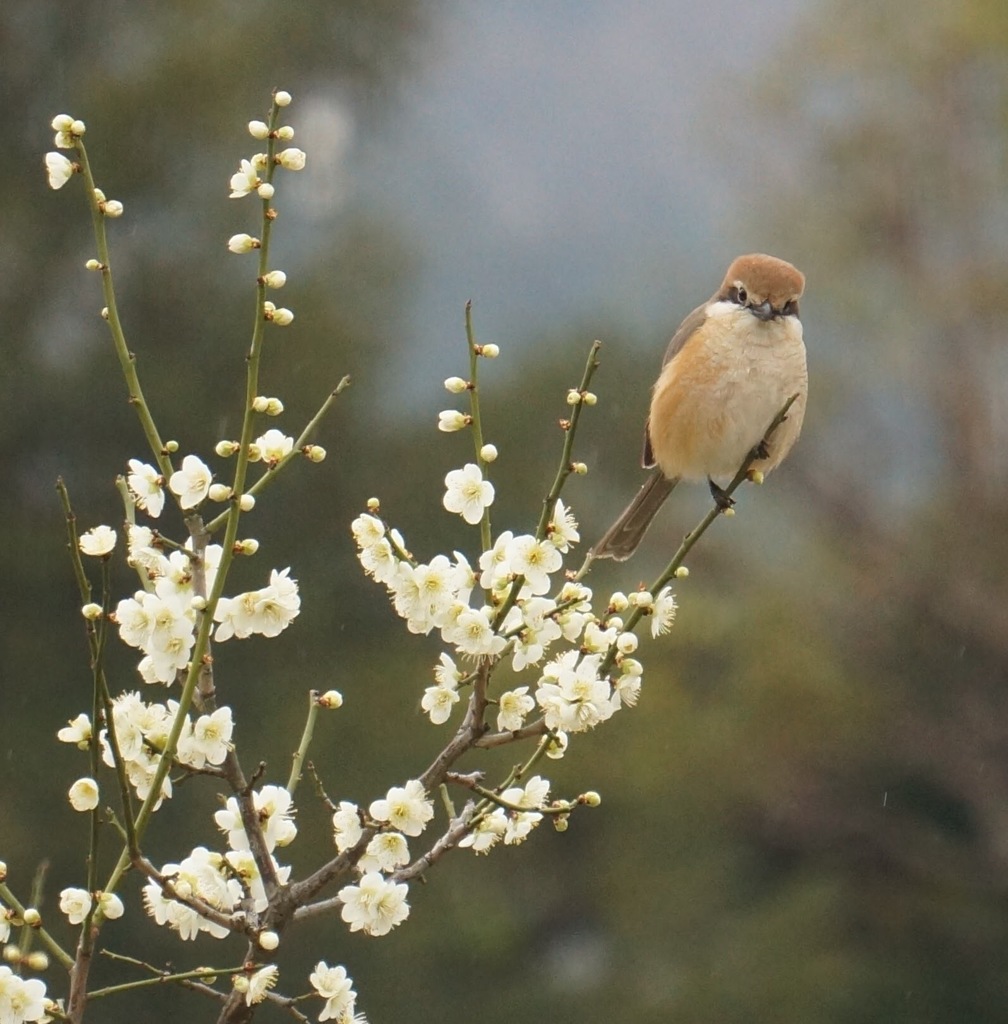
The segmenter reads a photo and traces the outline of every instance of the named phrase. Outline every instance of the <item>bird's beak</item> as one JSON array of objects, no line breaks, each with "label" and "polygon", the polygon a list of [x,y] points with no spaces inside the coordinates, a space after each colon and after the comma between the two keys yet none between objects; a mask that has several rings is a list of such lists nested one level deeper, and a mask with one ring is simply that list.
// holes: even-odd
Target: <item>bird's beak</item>
[{"label": "bird's beak", "polygon": [[766,300],[760,304],[749,307],[752,314],[762,321],[768,321],[774,318],[775,312],[769,300]]}]

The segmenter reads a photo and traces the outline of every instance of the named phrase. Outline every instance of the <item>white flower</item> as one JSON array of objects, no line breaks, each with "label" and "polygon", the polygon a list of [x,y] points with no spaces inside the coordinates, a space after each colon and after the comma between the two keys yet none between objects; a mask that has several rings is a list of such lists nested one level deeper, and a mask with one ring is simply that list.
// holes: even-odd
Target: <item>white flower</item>
[{"label": "white flower", "polygon": [[249,1006],[262,1002],[266,997],[268,990],[275,986],[278,975],[278,969],[276,965],[271,964],[260,969],[251,975],[247,980],[247,989],[245,993],[245,1002]]},{"label": "white flower", "polygon": [[[294,812],[291,795],[285,788],[275,785],[267,785],[253,793],[253,804],[257,812],[267,850],[271,852],[278,846],[286,846],[296,837],[297,829],[292,819]],[[236,798],[229,797],[225,808],[216,812],[214,818],[219,828],[228,834],[228,842],[232,850],[247,851],[249,847]]]},{"label": "white flower", "polygon": [[528,686],[523,686],[500,694],[497,721],[497,729],[502,732],[519,730],[524,723],[525,716],[535,708],[535,700],[528,694]]},{"label": "white flower", "polygon": [[446,492],[443,499],[443,506],[450,512],[458,514],[469,524],[474,525],[481,520],[485,508],[492,504],[494,497],[494,488],[489,482],[484,480],[480,469],[475,463],[469,463],[463,469],[450,471],[445,478]]},{"label": "white flower", "polygon": [[269,585],[256,591],[240,594],[233,598],[221,598],[215,611],[214,618],[220,624],[215,631],[215,640],[222,641],[235,637],[241,639],[257,633],[267,637],[275,637],[287,627],[299,613],[300,603],[297,581],[290,578],[288,568],[282,571],[272,570]]},{"label": "white flower", "polygon": [[332,821],[334,836],[334,841],[338,851],[342,852],[356,845],[362,837],[362,829],[359,810],[355,804],[347,801],[341,801],[338,810],[332,815]]},{"label": "white flower", "polygon": [[293,438],[286,435],[276,428],[272,428],[267,431],[254,442],[261,452],[261,457],[270,467],[274,466],[293,449]]},{"label": "white flower", "polygon": [[511,573],[523,576],[532,594],[540,595],[548,592],[550,588],[549,574],[558,571],[562,565],[562,556],[550,540],[537,541],[535,537],[530,535],[520,535],[512,540],[508,550],[508,560]]},{"label": "white flower", "polygon": [[95,780],[89,777],[83,777],[74,782],[68,793],[70,804],[76,811],[83,812],[93,810],[99,803],[99,789]]},{"label": "white flower", "polygon": [[608,681],[597,676],[601,659],[599,655],[580,656],[579,651],[569,651],[547,664],[536,693],[536,700],[543,712],[548,729],[569,732],[585,731],[610,717],[616,709]]},{"label": "white flower", "polygon": [[320,961],[308,979],[316,992],[326,1003],[318,1017],[318,1021],[335,1020],[341,1024],[353,1018],[357,993],[352,988],[352,981],[348,976],[345,968],[341,966],[329,967],[325,961]]},{"label": "white flower", "polygon": [[62,890],[60,894],[60,909],[68,918],[70,924],[75,925],[80,924],[84,921],[92,906],[92,897],[88,891],[80,888],[69,887]]},{"label": "white flower", "polygon": [[[516,787],[505,789],[500,798],[510,804],[523,808],[541,808],[547,800],[549,791],[549,782],[538,775],[531,778],[524,787]],[[535,810],[517,812],[510,809],[507,813],[507,822],[503,836],[505,844],[515,845],[523,841],[535,825],[542,819],[542,815]]]},{"label": "white flower", "polygon": [[549,538],[559,551],[565,553],[569,550],[569,545],[577,543],[580,539],[578,524],[569,509],[565,508],[562,501],[558,499],[554,508],[553,516],[549,526]]},{"label": "white flower", "polygon": [[233,730],[232,716],[230,707],[224,706],[209,714],[205,714],[199,717],[190,730],[186,731],[178,743],[177,758],[181,763],[197,769],[202,768],[205,764],[218,765],[223,763],[231,746],[230,742]]},{"label": "white flower", "polygon": [[61,742],[76,744],[80,749],[87,749],[92,736],[92,729],[89,717],[82,712],[74,719],[69,721],[68,725],[60,729],[56,735]]},{"label": "white flower", "polygon": [[511,577],[510,554],[513,535],[512,531],[505,531],[496,540],[492,548],[481,555],[479,561],[479,566],[482,571],[479,579],[480,585],[484,590],[499,589],[505,585]]},{"label": "white flower", "polygon": [[391,787],[385,798],[372,802],[369,808],[370,816],[377,821],[389,823],[392,828],[410,836],[419,836],[434,815],[434,808],[421,783],[416,780],[410,780],[402,787]]},{"label": "white flower", "polygon": [[447,653],[442,653],[439,657],[439,664],[434,667],[434,675],[436,682],[440,685],[455,688],[465,675],[459,670],[454,661]]},{"label": "white flower", "polygon": [[116,530],[106,525],[100,525],[92,528],[80,535],[78,541],[80,549],[84,554],[97,557],[107,555],[113,550],[117,539]]},{"label": "white flower", "polygon": [[460,696],[456,688],[439,684],[427,687],[421,700],[421,707],[429,716],[431,723],[437,725],[444,724],[449,718],[455,704],[459,702]]},{"label": "white flower", "polygon": [[98,898],[98,905],[101,912],[106,919],[113,920],[122,917],[124,910],[124,906],[121,899],[114,893],[101,892]]},{"label": "white flower", "polygon": [[367,935],[378,936],[386,934],[408,917],[409,906],[406,900],[408,889],[406,884],[397,884],[386,880],[379,872],[367,872],[361,878],[358,885],[344,886],[337,894],[342,903],[341,917],[350,927],[351,931],[363,930]]},{"label": "white flower", "polygon": [[633,707],[637,704],[641,687],[643,669],[639,661],[631,658],[624,658],[620,664],[621,674],[614,684],[613,695],[613,704],[618,707],[624,706]]},{"label": "white flower", "polygon": [[507,829],[507,814],[502,808],[497,808],[494,812],[482,818],[474,829],[463,837],[458,844],[460,848],[471,848],[475,854],[487,853],[504,835]]},{"label": "white flower", "polygon": [[137,459],[130,459],[128,463],[130,471],[127,477],[127,483],[134,496],[137,506],[145,511],[153,518],[159,517],[163,508],[165,498],[162,488],[163,479],[156,468]]},{"label": "white flower", "polygon": [[169,488],[178,497],[182,509],[187,510],[198,506],[206,497],[212,482],[212,473],[203,461],[194,455],[187,455],[182,461],[182,469],[173,472],[168,482]]},{"label": "white flower", "polygon": [[651,624],[652,637],[656,637],[669,631],[674,621],[677,608],[676,599],[667,585],[657,595],[654,602]]},{"label": "white flower", "polygon": [[367,550],[380,542],[385,536],[385,527],[381,520],[369,514],[362,514],[352,521],[351,530],[357,544],[363,550]]},{"label": "white flower", "polygon": [[465,608],[451,625],[442,629],[442,635],[446,642],[455,644],[459,652],[473,657],[492,656],[500,653],[506,645],[505,638],[494,632],[488,610]]},{"label": "white flower", "polygon": [[241,198],[253,191],[257,190],[262,181],[259,176],[259,170],[261,166],[259,162],[259,157],[253,157],[252,160],[241,160],[240,169],[230,178],[231,198]]},{"label": "white flower", "polygon": [[0,966],[0,1019],[6,1024],[21,1024],[21,1022],[35,1022],[53,1019],[46,1015],[46,991],[44,982],[38,979],[23,979],[14,973],[7,966]]},{"label": "white flower", "polygon": [[45,164],[47,172],[49,186],[55,190],[61,189],[75,172],[75,164],[61,154],[56,152],[48,152],[45,157]]},{"label": "white flower", "polygon": [[369,842],[356,867],[362,872],[377,871],[388,873],[409,862],[409,851],[407,841],[400,832],[379,832]]}]

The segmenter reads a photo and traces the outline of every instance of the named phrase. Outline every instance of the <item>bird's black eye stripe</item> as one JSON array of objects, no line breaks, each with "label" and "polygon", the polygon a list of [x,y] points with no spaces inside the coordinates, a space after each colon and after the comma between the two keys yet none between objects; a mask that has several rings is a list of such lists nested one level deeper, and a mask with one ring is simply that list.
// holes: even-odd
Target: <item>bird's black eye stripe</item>
[{"label": "bird's black eye stripe", "polygon": [[798,304],[796,300],[790,299],[784,306],[781,312],[782,315],[787,316],[798,316]]}]

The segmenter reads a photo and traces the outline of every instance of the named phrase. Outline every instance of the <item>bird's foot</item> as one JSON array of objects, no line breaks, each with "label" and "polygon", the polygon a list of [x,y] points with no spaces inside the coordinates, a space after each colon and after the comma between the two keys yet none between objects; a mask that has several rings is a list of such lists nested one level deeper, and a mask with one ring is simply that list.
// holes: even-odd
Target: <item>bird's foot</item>
[{"label": "bird's foot", "polygon": [[765,439],[761,439],[752,449],[750,455],[754,461],[763,460],[768,458],[770,454],[768,446]]},{"label": "bird's foot", "polygon": [[716,504],[720,511],[724,512],[733,507],[735,503],[734,499],[722,488],[709,477],[708,482],[711,494]]}]

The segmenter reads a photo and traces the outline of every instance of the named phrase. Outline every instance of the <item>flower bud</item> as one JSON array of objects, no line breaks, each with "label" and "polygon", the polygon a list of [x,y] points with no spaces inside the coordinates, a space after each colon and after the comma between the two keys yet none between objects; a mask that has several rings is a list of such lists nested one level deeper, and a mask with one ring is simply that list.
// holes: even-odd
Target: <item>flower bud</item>
[{"label": "flower bud", "polygon": [[190,600],[189,604],[191,609],[198,612],[201,612],[205,610],[207,606],[207,598],[201,595],[194,595]]},{"label": "flower bud", "polygon": [[236,555],[252,556],[258,551],[259,543],[257,539],[252,538],[248,538],[236,542],[233,550]]},{"label": "flower bud", "polygon": [[102,211],[104,215],[110,218],[118,218],[124,211],[123,204],[117,200],[108,200],[102,204]]},{"label": "flower bud", "polygon": [[210,485],[208,492],[208,496],[211,501],[218,502],[224,502],[228,500],[232,493],[232,488],[222,483],[215,483]]},{"label": "flower bud", "polygon": [[479,453],[480,459],[488,463],[494,462],[498,456],[498,450],[495,445],[489,443],[482,446]]},{"label": "flower bud", "polygon": [[586,406],[594,406],[597,402],[597,394],[587,391],[582,394],[582,400]]},{"label": "flower bud", "polygon": [[467,381],[460,377],[456,376],[448,377],[444,382],[444,386],[447,391],[454,394],[458,394],[468,389],[469,385]]},{"label": "flower bud", "polygon": [[274,102],[277,107],[287,107],[292,101],[292,97],[290,93],[284,90],[278,90],[274,96]]},{"label": "flower bud", "polygon": [[239,507],[242,512],[249,512],[254,508],[256,501],[255,496],[249,493],[243,493],[239,500]]},{"label": "flower bud", "polygon": [[107,305],[100,310],[100,315],[102,319],[108,321],[109,319],[109,310]]},{"label": "flower bud", "polygon": [[367,500],[366,505],[369,512],[375,513],[379,511],[380,507],[380,500],[376,497],[372,497]]},{"label": "flower bud", "polygon": [[239,254],[247,253],[262,246],[260,241],[246,233],[240,233],[232,236],[228,241],[228,248],[232,253]]},{"label": "flower bud", "polygon": [[99,271],[104,269],[104,265],[97,259],[92,258],[86,261],[85,266],[86,269],[92,271]]},{"label": "flower bud", "polygon": [[76,165],[60,153],[50,152],[45,155],[45,164],[49,185],[54,191],[62,188],[74,173],[76,169]]},{"label": "flower bud", "polygon": [[302,150],[295,148],[288,148],[279,153],[275,159],[278,164],[288,170],[295,171],[300,171],[306,166],[306,154]]},{"label": "flower bud", "polygon": [[280,270],[272,270],[263,275],[263,282],[268,288],[277,289],[283,287],[286,281],[286,273]]},{"label": "flower bud", "polygon": [[269,127],[265,122],[258,120],[253,120],[248,123],[248,130],[250,135],[257,140],[264,140],[268,138],[269,134]]},{"label": "flower bud", "polygon": [[318,697],[317,703],[320,707],[328,709],[337,709],[341,707],[343,703],[343,697],[339,691],[333,689],[327,691]]},{"label": "flower bud", "polygon": [[586,475],[588,471],[588,468],[586,464],[582,462],[575,462],[571,464],[571,471],[577,475]]},{"label": "flower bud", "polygon": [[582,794],[579,798],[579,802],[590,807],[598,807],[601,802],[601,797],[599,793],[593,790]]},{"label": "flower bud", "polygon": [[5,861],[0,860],[0,882],[6,881],[7,876],[7,865]]},{"label": "flower bud", "polygon": [[323,446],[313,445],[306,445],[303,451],[307,458],[314,463],[321,463],[326,457],[327,453]]},{"label": "flower bud", "polygon": [[177,440],[171,439],[167,441],[166,440],[164,448],[167,454],[173,454],[178,452],[179,448],[179,444]]},{"label": "flower bud", "polygon": [[569,815],[565,814],[560,815],[555,815],[553,819],[553,823],[555,831],[560,832],[567,832],[569,825]]},{"label": "flower bud", "polygon": [[638,644],[638,639],[635,634],[628,632],[624,632],[619,635],[616,645],[618,651],[622,654],[630,654],[637,650]]},{"label": "flower bud", "polygon": [[488,359],[498,358],[500,350],[498,345],[491,343],[479,346],[479,354]]},{"label": "flower bud", "polygon": [[275,308],[267,318],[271,320],[275,324],[279,326],[287,326],[294,320],[294,313],[290,310],[282,307],[280,308]]},{"label": "flower bud", "polygon": [[24,912],[22,916],[25,925],[33,928],[37,928],[41,925],[42,921],[41,915],[37,909],[29,907]]},{"label": "flower bud", "polygon": [[292,126],[288,125],[285,125],[278,128],[275,133],[277,138],[283,141],[290,141],[294,136],[294,130]]},{"label": "flower bud", "polygon": [[439,413],[438,425],[438,429],[443,432],[453,432],[464,428],[471,423],[471,417],[457,410],[444,410]]},{"label": "flower bud", "polygon": [[570,389],[567,394],[566,399],[567,405],[576,406],[581,402],[582,397],[579,391],[575,389]]},{"label": "flower bud", "polygon": [[257,938],[258,944],[263,950],[272,951],[278,947],[279,943],[279,935],[274,931],[262,931]]},{"label": "flower bud", "polygon": [[626,595],[621,592],[616,592],[611,595],[608,607],[614,612],[620,612],[626,609],[630,603]]},{"label": "flower bud", "polygon": [[272,199],[275,193],[275,188],[270,182],[262,182],[256,189],[258,197],[266,201]]},{"label": "flower bud", "polygon": [[235,441],[225,440],[220,440],[215,447],[215,451],[217,455],[223,458],[231,457],[240,450],[240,443]]},{"label": "flower bud", "polygon": [[101,605],[94,602],[91,602],[84,605],[81,609],[81,613],[84,618],[89,621],[94,621],[102,617],[103,610]]},{"label": "flower bud", "polygon": [[19,963],[21,959],[21,951],[19,946],[15,943],[7,943],[3,949],[3,959],[10,963]]},{"label": "flower bud", "polygon": [[689,570],[686,566],[682,565],[676,569],[674,574],[676,578],[685,578],[689,576]]},{"label": "flower bud", "polygon": [[39,972],[45,971],[49,965],[49,959],[46,953],[40,950],[36,950],[29,953],[26,959],[26,964],[32,971]]}]

